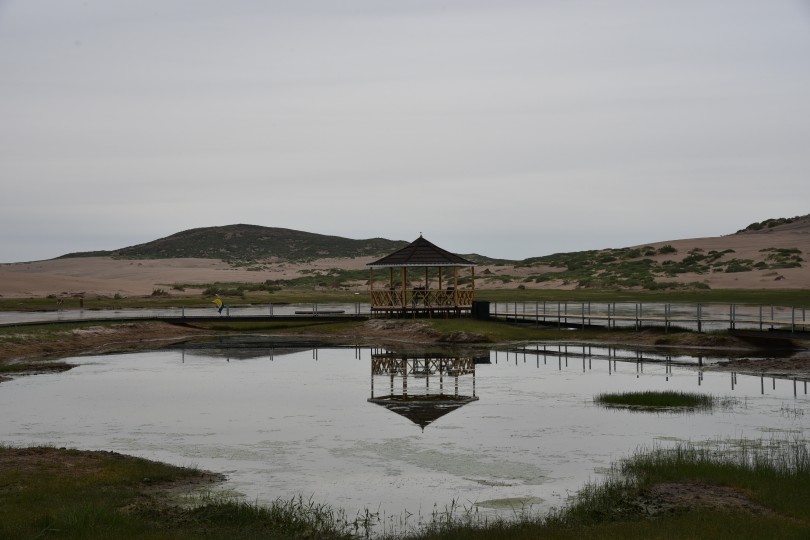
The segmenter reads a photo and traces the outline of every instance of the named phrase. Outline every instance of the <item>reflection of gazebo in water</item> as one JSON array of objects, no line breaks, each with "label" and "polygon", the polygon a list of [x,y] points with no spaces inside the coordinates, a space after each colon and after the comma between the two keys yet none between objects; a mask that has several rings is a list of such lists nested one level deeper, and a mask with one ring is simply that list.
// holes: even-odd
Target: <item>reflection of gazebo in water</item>
[{"label": "reflection of gazebo in water", "polygon": [[[371,313],[382,312],[390,315],[415,314],[453,313],[457,315],[471,310],[474,298],[475,286],[474,263],[438,247],[421,236],[407,246],[383,258],[368,264],[370,272]],[[387,284],[376,290],[374,269],[388,269]],[[459,277],[459,268],[469,268],[469,277]],[[411,280],[417,284],[412,287]]]},{"label": "reflection of gazebo in water", "polygon": [[[372,354],[371,365],[371,396],[368,401],[382,406],[412,421],[423,429],[432,422],[464,405],[479,399],[475,394],[475,362],[472,357],[460,358],[450,358],[441,356],[413,358],[388,352]],[[387,394],[375,397],[375,378],[383,378],[382,387]]]}]

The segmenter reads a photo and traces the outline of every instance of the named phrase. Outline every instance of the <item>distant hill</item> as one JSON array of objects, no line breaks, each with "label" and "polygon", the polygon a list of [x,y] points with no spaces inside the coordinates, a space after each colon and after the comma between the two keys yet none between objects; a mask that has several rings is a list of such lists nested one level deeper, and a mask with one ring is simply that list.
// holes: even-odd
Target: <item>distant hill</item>
[{"label": "distant hill", "polygon": [[673,240],[631,247],[554,254],[526,259],[521,263],[529,269],[525,274],[524,283],[548,283],[549,287],[570,286],[577,288],[620,289],[636,288],[652,290],[682,288],[736,288],[741,280],[754,280],[757,287],[766,287],[776,282],[786,287],[805,282],[798,273],[804,273],[805,256],[810,255],[810,215],[787,218],[769,219],[754,223],[736,233],[719,237]]},{"label": "distant hill", "polygon": [[[281,228],[238,224],[233,225],[192,229],[153,241],[110,251],[97,251],[69,253],[56,258],[100,257],[104,256],[131,259],[208,258],[222,260],[233,263],[275,259],[294,261],[301,261],[325,258],[347,258],[369,256],[385,256],[409,244],[409,242],[377,238],[358,240]],[[461,256],[479,264],[493,264],[514,262],[503,259],[496,259],[477,254],[461,254]]]},{"label": "distant hill", "polygon": [[110,256],[128,259],[207,258],[224,260],[230,262],[278,259],[298,261],[334,257],[383,256],[407,245],[406,241],[394,241],[381,238],[358,240],[281,228],[241,224],[224,226],[199,228],[183,231],[158,240],[110,251],[101,251],[67,254],[59,258],[68,258],[94,256]]},{"label": "distant hill", "polygon": [[798,216],[791,218],[777,218],[767,219],[763,221],[752,223],[744,229],[739,230],[736,234],[767,233],[776,230],[783,232],[787,231],[794,232],[803,232],[810,233],[810,214],[803,216]]}]

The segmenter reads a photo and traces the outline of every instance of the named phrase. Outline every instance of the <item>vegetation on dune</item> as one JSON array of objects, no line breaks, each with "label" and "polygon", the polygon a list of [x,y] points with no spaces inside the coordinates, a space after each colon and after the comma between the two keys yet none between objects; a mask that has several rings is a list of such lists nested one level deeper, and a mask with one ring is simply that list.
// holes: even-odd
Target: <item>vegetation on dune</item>
[{"label": "vegetation on dune", "polygon": [[764,220],[760,222],[755,222],[749,225],[745,228],[737,231],[737,234],[745,232],[755,231],[759,231],[767,229],[772,229],[781,225],[789,224],[807,217],[808,216],[796,216],[792,218],[772,218]]},{"label": "vegetation on dune", "polygon": [[760,262],[753,266],[760,268],[790,268],[801,267],[804,260],[801,256],[801,250],[797,248],[766,248],[759,251],[768,253],[766,259],[767,263]]},{"label": "vegetation on dune", "polygon": [[[531,274],[522,280],[535,282],[560,281],[564,284],[573,284],[586,289],[617,289],[640,288],[648,290],[681,289],[708,289],[709,285],[700,281],[685,283],[665,281],[683,274],[707,275],[718,272],[730,273],[801,267],[803,260],[800,249],[767,248],[760,251],[767,254],[763,261],[733,258],[734,249],[720,251],[712,250],[707,253],[699,248],[692,249],[688,253],[677,256],[678,251],[668,244],[656,249],[652,247],[611,249],[556,254],[526,259],[521,265],[531,267],[542,266],[560,269]],[[506,280],[506,276],[498,276],[492,279]],[[661,260],[661,255],[672,256]]]}]

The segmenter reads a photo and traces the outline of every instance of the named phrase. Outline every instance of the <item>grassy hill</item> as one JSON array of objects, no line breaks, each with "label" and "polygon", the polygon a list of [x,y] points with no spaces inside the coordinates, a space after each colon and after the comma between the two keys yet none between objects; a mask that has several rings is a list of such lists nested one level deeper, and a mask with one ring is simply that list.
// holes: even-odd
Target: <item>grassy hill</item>
[{"label": "grassy hill", "polygon": [[234,263],[255,261],[274,258],[295,261],[335,257],[382,256],[405,246],[407,242],[377,238],[358,240],[281,228],[241,224],[191,229],[149,242],[107,252],[74,253],[65,255],[61,258],[89,256],[110,256],[129,259],[190,258],[210,258],[223,260]]},{"label": "grassy hill", "polygon": [[[238,224],[233,225],[192,229],[149,242],[110,251],[96,251],[65,254],[58,258],[67,258],[109,256],[126,259],[209,258],[222,260],[236,264],[271,259],[294,261],[304,261],[325,258],[347,258],[369,256],[385,256],[405,246],[408,242],[377,238],[357,240],[336,236],[325,235],[282,228]],[[513,262],[475,254],[460,255],[479,264],[492,264]]]}]

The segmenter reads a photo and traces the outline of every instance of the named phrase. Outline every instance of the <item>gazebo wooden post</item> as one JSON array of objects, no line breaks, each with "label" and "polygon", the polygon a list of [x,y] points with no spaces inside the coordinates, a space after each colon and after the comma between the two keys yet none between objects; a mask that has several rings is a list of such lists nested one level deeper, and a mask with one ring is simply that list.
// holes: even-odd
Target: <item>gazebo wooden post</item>
[{"label": "gazebo wooden post", "polygon": [[406,289],[407,271],[407,267],[403,266],[402,269],[402,293],[401,306],[404,312],[406,305]]},{"label": "gazebo wooden post", "polygon": [[388,295],[389,299],[387,303],[390,307],[394,307],[395,305],[394,299],[393,268],[389,268],[389,280]]},{"label": "gazebo wooden post", "polygon": [[[369,287],[371,308],[370,312],[371,314],[371,318],[373,318],[374,312],[374,308],[373,310],[375,304],[374,299],[374,268],[369,268],[370,273],[369,276]],[[373,388],[372,391],[373,394]]]},{"label": "gazebo wooden post", "polygon": [[453,269],[454,280],[453,303],[455,308],[458,309],[458,267],[454,266]]}]

